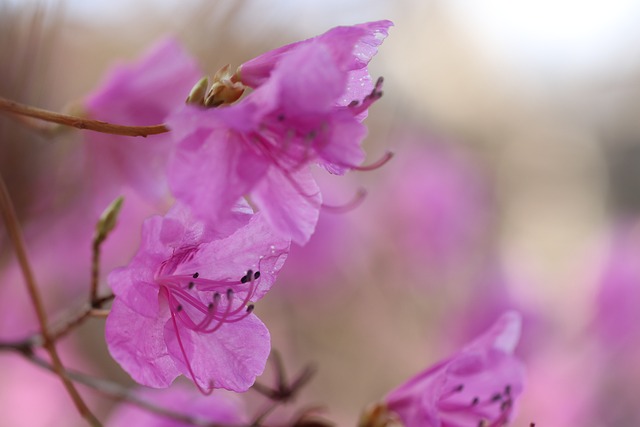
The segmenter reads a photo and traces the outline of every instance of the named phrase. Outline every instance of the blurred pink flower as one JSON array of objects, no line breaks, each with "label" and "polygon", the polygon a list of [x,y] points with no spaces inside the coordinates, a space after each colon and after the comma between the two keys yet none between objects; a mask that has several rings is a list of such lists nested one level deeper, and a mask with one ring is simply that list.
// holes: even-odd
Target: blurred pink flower
[{"label": "blurred pink flower", "polygon": [[[334,29],[331,37],[320,37],[273,52],[241,66],[240,78],[250,78],[256,89],[237,104],[213,109],[204,109],[188,105],[169,116],[168,123],[178,144],[177,152],[170,169],[169,183],[176,197],[194,208],[198,215],[220,217],[242,196],[248,194],[277,231],[299,244],[305,244],[315,229],[321,202],[320,191],[307,166],[315,161],[333,173],[340,174],[357,167],[365,157],[360,145],[367,131],[361,123],[364,114],[372,103],[381,96],[380,86],[371,84],[366,66],[392,23],[386,21],[361,26]],[[354,85],[352,79],[360,80],[361,86]]]},{"label": "blurred pink flower", "polygon": [[[240,425],[248,423],[244,406],[238,396],[216,390],[211,396],[205,396],[192,390],[179,385],[175,385],[170,388],[163,390],[139,389],[135,391],[136,396],[163,409],[167,409],[183,415],[209,422],[213,424]],[[106,425],[108,427],[126,427],[130,426],[143,427],[183,427],[192,426],[193,424],[176,420],[162,415],[148,411],[127,403],[121,403],[112,413]]]},{"label": "blurred pink flower", "polygon": [[106,324],[106,338],[111,355],[137,382],[152,387],[167,387],[180,373],[189,376],[202,391],[215,388],[223,388],[235,391],[245,391],[262,372],[270,349],[270,338],[267,328],[252,312],[252,302],[262,298],[272,285],[286,257],[289,241],[274,236],[260,214],[252,216],[238,211],[231,225],[246,223],[230,235],[230,225],[214,230],[203,223],[194,221],[187,209],[177,206],[164,217],[154,216],[143,224],[141,248],[128,266],[113,271],[107,278],[116,296]]},{"label": "blurred pink flower", "polygon": [[396,149],[397,155],[384,170],[385,179],[371,195],[372,203],[376,204],[374,211],[380,213],[374,217],[375,225],[383,221],[387,226],[383,230],[386,234],[384,241],[387,248],[392,241],[401,253],[398,258],[412,266],[416,266],[424,281],[425,269],[433,276],[435,282],[442,283],[442,276],[475,264],[471,258],[483,253],[490,221],[491,200],[487,185],[479,167],[474,163],[472,158],[451,144],[444,142],[434,142],[418,134],[406,134],[397,138],[401,141]]},{"label": "blurred pink flower", "polygon": [[[85,98],[84,107],[92,118],[118,124],[139,126],[163,124],[170,111],[182,105],[193,85],[203,74],[196,63],[174,38],[167,38],[158,42],[133,63],[114,67],[99,87]],[[151,202],[166,197],[168,191],[166,180],[166,166],[171,149],[171,137],[167,134],[153,135],[143,139],[87,131],[84,135],[86,156],[86,171],[92,179],[91,185],[94,192],[104,196],[107,203],[119,195],[121,186],[130,186]]]},{"label": "blurred pink flower", "polygon": [[640,234],[636,228],[628,227],[621,227],[611,236],[611,243],[605,256],[604,263],[599,279],[599,291],[596,302],[596,319],[594,324],[602,339],[611,351],[614,345],[617,351],[627,347],[636,347],[640,351],[638,344],[640,333],[637,327],[640,323],[640,265],[638,258],[640,251]]},{"label": "blurred pink flower", "polygon": [[387,395],[385,401],[387,409],[398,416],[406,427],[476,427],[480,425],[488,427],[496,427],[506,425],[512,416],[516,399],[522,392],[524,384],[524,369],[522,363],[512,354],[520,338],[521,318],[517,312],[507,312],[488,331],[456,354],[423,372]]}]

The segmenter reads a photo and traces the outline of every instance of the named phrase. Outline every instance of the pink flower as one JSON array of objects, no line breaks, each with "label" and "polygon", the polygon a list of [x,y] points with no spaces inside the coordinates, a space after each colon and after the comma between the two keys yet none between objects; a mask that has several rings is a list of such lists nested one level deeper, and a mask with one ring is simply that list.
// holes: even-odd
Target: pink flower
[{"label": "pink flower", "polygon": [[[103,84],[86,98],[84,107],[92,118],[119,124],[140,126],[162,124],[172,110],[183,104],[190,89],[202,74],[195,60],[188,55],[176,40],[168,38],[157,43],[136,62],[114,68],[107,76]],[[155,201],[167,195],[166,166],[171,149],[171,137],[167,134],[153,135],[144,139],[90,132],[84,133],[87,161],[86,168],[92,180],[93,190],[105,194],[106,204],[119,195],[120,186],[131,186],[148,200]]]},{"label": "pink flower", "polygon": [[381,96],[380,87],[371,83],[366,66],[387,32],[390,22],[383,21],[359,26],[338,28],[322,36],[268,53],[241,66],[238,76],[232,76],[257,88],[237,104],[213,109],[204,109],[188,105],[169,116],[168,123],[179,146],[170,170],[170,185],[176,197],[194,208],[197,215],[219,218],[242,196],[248,194],[277,231],[299,244],[305,244],[315,229],[322,197],[307,166],[315,161],[333,173],[342,174],[351,169],[357,169],[365,156],[359,145],[367,132],[361,121],[369,106]]},{"label": "pink flower", "polygon": [[[138,383],[156,388],[167,387],[180,373],[189,376],[204,393],[216,387],[240,392],[248,389],[262,372],[270,349],[270,338],[267,328],[252,312],[252,302],[261,299],[272,285],[286,257],[290,241],[274,236],[260,214],[253,216],[237,211],[233,219],[214,230],[203,223],[194,221],[187,209],[177,206],[164,217],[154,216],[143,224],[141,247],[129,265],[112,272],[107,278],[116,296],[106,324],[106,339],[111,355]],[[230,233],[240,222],[245,224]]]},{"label": "pink flower", "polygon": [[[398,416],[405,427],[496,427],[506,425],[511,417],[516,400],[523,390],[524,380],[524,369],[521,363],[512,353],[519,339],[521,324],[520,316],[515,312],[507,312],[487,332],[456,354],[421,373],[389,394],[385,399],[386,416]],[[377,406],[378,415],[381,407]]]},{"label": "pink flower", "polygon": [[[213,424],[240,425],[248,423],[244,406],[237,396],[219,391],[214,392],[211,396],[204,396],[192,390],[176,385],[165,390],[140,389],[135,392],[138,397],[163,409],[167,409],[183,415],[209,422]],[[146,427],[183,427],[192,426],[191,423],[184,422],[142,409],[127,403],[123,403],[112,413],[106,427],[123,427],[127,426]]]}]

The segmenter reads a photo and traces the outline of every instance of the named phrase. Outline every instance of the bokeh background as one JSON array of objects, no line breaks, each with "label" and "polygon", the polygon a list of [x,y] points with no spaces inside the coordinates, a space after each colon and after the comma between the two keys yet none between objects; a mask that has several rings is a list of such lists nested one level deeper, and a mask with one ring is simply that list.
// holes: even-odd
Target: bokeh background
[{"label": "bokeh background", "polygon": [[[256,308],[292,373],[311,361],[320,369],[298,402],[327,405],[328,417],[343,425],[354,425],[360,410],[417,372],[454,351],[492,323],[505,309],[519,309],[525,318],[519,353],[528,367],[528,381],[513,426],[594,427],[635,427],[640,424],[640,340],[640,119],[640,4],[631,0],[422,0],[395,2],[378,0],[316,1],[79,1],[0,1],[0,96],[56,111],[75,111],[113,63],[133,60],[157,39],[173,33],[210,73],[228,63],[235,66],[268,49],[322,33],[331,27],[391,18],[396,25],[370,65],[372,76],[385,76],[385,97],[370,110],[366,146],[371,162],[391,148],[397,156],[380,170],[338,178],[319,176],[327,203],[342,204],[364,186],[369,194],[361,206],[345,214],[323,213],[316,234],[306,248],[294,248],[278,285]],[[30,253],[53,320],[85,301],[88,288],[91,227],[96,217],[81,204],[81,137],[74,131],[45,136],[3,116],[0,120],[0,171],[9,186],[27,235]],[[0,426],[37,426],[82,425],[57,379],[11,354],[0,354]],[[2,229],[0,239],[0,338],[21,338],[36,326],[20,275]],[[131,381],[109,357],[103,338],[103,320],[92,320],[61,343],[65,364],[130,386]],[[105,247],[104,271],[122,264],[136,251],[139,224],[127,220],[153,211],[136,199],[128,199],[121,224]],[[114,403],[89,390],[80,389],[104,419]]]}]

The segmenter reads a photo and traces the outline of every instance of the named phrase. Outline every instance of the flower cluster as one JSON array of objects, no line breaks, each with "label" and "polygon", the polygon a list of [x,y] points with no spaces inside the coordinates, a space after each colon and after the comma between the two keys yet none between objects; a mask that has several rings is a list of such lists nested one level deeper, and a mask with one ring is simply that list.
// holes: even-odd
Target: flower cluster
[{"label": "flower cluster", "polygon": [[[128,265],[112,272],[107,279],[116,297],[106,323],[106,338],[111,355],[138,383],[157,388],[168,387],[181,373],[191,379],[204,394],[216,388],[245,392],[262,372],[270,349],[269,331],[253,312],[254,303],[270,289],[287,256],[291,241],[304,245],[314,231],[322,202],[319,189],[309,170],[316,163],[338,176],[352,169],[369,169],[360,165],[365,157],[360,145],[367,131],[362,123],[370,106],[381,96],[381,80],[374,84],[366,67],[393,23],[382,21],[334,29],[321,36],[277,49],[245,63],[231,74],[226,66],[214,76],[211,86],[205,77],[188,93],[199,73],[194,61],[172,39],[161,42],[137,64],[116,68],[103,86],[88,98],[85,108],[94,118],[132,125],[168,124],[169,133],[130,143],[117,136],[88,136],[87,149],[96,186],[112,196],[114,190],[130,187],[159,206],[167,206],[175,196],[174,206],[163,216],[154,216],[143,222],[140,249]],[[256,214],[243,197],[260,209]]]}]

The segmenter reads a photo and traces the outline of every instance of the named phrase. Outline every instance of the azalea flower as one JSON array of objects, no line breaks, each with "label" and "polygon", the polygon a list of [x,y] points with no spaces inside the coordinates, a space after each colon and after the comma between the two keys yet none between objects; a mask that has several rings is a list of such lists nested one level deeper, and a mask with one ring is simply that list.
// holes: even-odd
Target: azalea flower
[{"label": "azalea flower", "polygon": [[383,426],[401,422],[406,427],[497,427],[506,425],[510,419],[517,399],[523,390],[524,380],[523,364],[512,354],[519,339],[521,326],[520,316],[515,312],[507,312],[483,335],[454,355],[419,374],[387,395],[383,403],[375,406],[361,420],[361,427]]},{"label": "azalea flower", "polygon": [[[210,396],[205,396],[185,387],[176,385],[166,390],[136,389],[135,396],[163,409],[167,409],[179,414],[209,422],[213,424],[240,425],[248,423],[245,407],[237,396],[221,391],[216,391]],[[127,403],[122,403],[114,410],[106,424],[107,427],[126,427],[130,426],[143,427],[183,427],[192,426],[193,424],[185,422],[140,408]]]},{"label": "azalea flower", "polygon": [[[156,43],[136,61],[129,64],[120,64],[109,72],[100,86],[85,98],[83,106],[89,116],[95,119],[124,125],[141,126],[162,124],[171,111],[184,103],[185,98],[193,84],[203,74],[196,62],[174,38],[166,38]],[[167,134],[152,135],[144,139],[93,132],[83,134],[85,146],[87,174],[91,177],[92,191],[104,195],[103,206],[119,195],[123,186],[131,187],[148,200],[155,202],[166,197],[168,193],[166,174],[167,162],[172,149],[171,137]]]},{"label": "azalea flower", "polygon": [[[218,106],[238,96],[229,94],[239,84],[245,84],[256,89],[237,104],[211,109],[204,109],[197,105],[187,105],[172,114],[167,122],[178,145],[176,155],[170,167],[169,183],[176,198],[193,207],[198,216],[222,217],[242,195],[249,195],[275,229],[299,244],[305,244],[314,230],[322,201],[319,189],[308,168],[309,163],[316,162],[332,173],[342,174],[351,169],[358,169],[365,156],[360,146],[367,130],[361,122],[369,106],[381,96],[381,83],[373,84],[367,70],[367,64],[386,35],[391,22],[381,21],[352,27],[338,27],[321,36],[272,51],[242,65],[234,75],[220,74],[206,97],[198,90],[191,99],[196,104]],[[228,83],[228,91],[220,89],[220,81]]]},{"label": "azalea flower", "polygon": [[177,205],[164,217],[156,216],[144,221],[140,249],[128,266],[113,271],[107,279],[116,297],[106,323],[106,340],[112,357],[140,384],[157,388],[167,387],[180,373],[190,377],[204,394],[216,387],[240,392],[246,391],[263,371],[270,348],[270,338],[267,328],[253,313],[253,302],[261,299],[272,285],[286,257],[290,241],[274,236],[261,214],[250,215],[244,210],[236,211],[230,220],[214,229],[205,223],[194,220],[186,208]]}]

